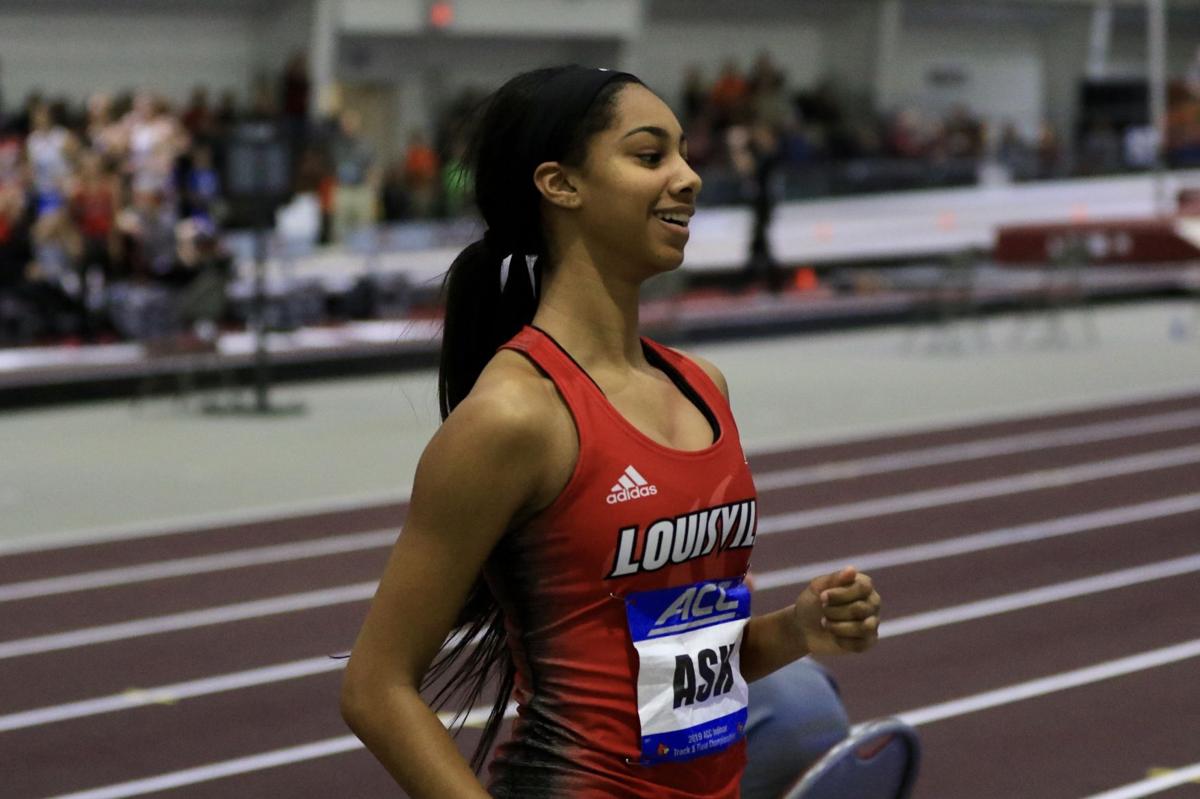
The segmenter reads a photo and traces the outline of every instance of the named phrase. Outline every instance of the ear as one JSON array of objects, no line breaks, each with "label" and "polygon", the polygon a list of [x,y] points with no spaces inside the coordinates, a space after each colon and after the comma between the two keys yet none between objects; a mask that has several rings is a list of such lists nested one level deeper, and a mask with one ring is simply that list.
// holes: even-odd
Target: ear
[{"label": "ear", "polygon": [[544,162],[535,169],[534,176],[535,185],[544,198],[558,207],[570,209],[577,208],[581,201],[581,197],[572,182],[572,178],[567,169],[557,162]]}]

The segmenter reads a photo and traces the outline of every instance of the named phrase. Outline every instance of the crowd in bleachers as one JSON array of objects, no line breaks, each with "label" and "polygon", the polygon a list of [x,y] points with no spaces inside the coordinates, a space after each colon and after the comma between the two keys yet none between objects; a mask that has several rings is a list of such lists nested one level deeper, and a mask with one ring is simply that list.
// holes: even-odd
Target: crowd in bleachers
[{"label": "crowd in bleachers", "polygon": [[[1035,131],[1022,131],[1012,120],[993,125],[963,104],[954,105],[945,114],[934,114],[914,106],[879,110],[870,97],[856,95],[829,79],[809,88],[790,87],[786,76],[765,53],[745,72],[732,60],[709,79],[697,68],[690,69],[675,104],[688,131],[693,161],[719,178],[707,186],[708,201],[729,202],[744,194],[745,179],[768,157],[776,159],[786,176],[817,178],[806,183],[797,179],[790,197],[939,184],[940,180],[975,182],[982,160],[1002,167],[1012,179],[1022,180],[1116,173],[1150,168],[1155,156],[1152,131],[1143,122],[1122,124],[1103,113],[1082,116],[1077,129],[1063,133],[1044,120]],[[1200,47],[1187,74],[1169,83],[1168,115],[1163,153],[1167,165],[1182,167],[1200,165]],[[723,171],[742,180],[743,187],[719,181]]]},{"label": "crowd in bleachers", "polygon": [[[0,110],[0,343],[49,337],[110,338],[142,335],[120,303],[149,287],[178,295],[203,274],[209,282],[228,278],[231,258],[220,249],[218,230],[242,220],[223,183],[229,137],[242,122],[269,122],[289,145],[293,195],[309,205],[319,242],[343,241],[351,230],[374,224],[460,215],[469,205],[462,176],[462,125],[482,95],[471,91],[449,102],[433,130],[411,132],[397,153],[379,153],[364,137],[361,117],[351,109],[328,118],[310,112],[310,84],[304,57],[298,54],[277,78],[258,80],[244,105],[228,90],[214,102],[202,86],[179,108],[154,93],[93,94],[82,107],[34,93],[19,109]],[[794,86],[766,53],[745,70],[732,60],[710,78],[694,67],[672,102],[688,135],[691,162],[704,174],[706,203],[753,202],[768,175],[779,175],[790,197],[973,181],[981,159],[1003,164],[1016,176],[1030,178],[1120,170],[1132,151],[1109,126],[1079,131],[1070,148],[1048,123],[1030,137],[1008,123],[996,130],[961,104],[940,117],[905,107],[885,113],[828,81],[807,89]],[[1200,162],[1200,52],[1189,74],[1172,84],[1167,151],[1174,163]],[[1073,150],[1072,165],[1062,156]]]},{"label": "crowd in bleachers", "polygon": [[[689,69],[677,106],[688,135],[693,162],[719,176],[722,170],[736,178],[749,178],[766,157],[775,160],[785,173],[817,172],[832,165],[851,163],[884,165],[891,161],[911,164],[913,174],[931,175],[938,166],[957,162],[968,166],[972,178],[976,164],[987,155],[1014,165],[1035,161],[1036,177],[1052,176],[1060,168],[1061,144],[1058,134],[1047,123],[1031,141],[1012,124],[991,132],[985,121],[960,104],[943,116],[930,115],[910,106],[884,114],[875,108],[869,97],[855,96],[830,79],[809,88],[794,88],[768,55],[763,53],[746,72],[731,60],[710,80],[696,67]],[[836,192],[836,187],[825,185],[814,193]],[[729,189],[735,197],[739,188],[733,183]],[[717,192],[726,195],[723,183]]]},{"label": "crowd in bleachers", "polygon": [[[342,240],[347,231],[377,221],[460,214],[466,200],[445,177],[453,172],[453,157],[439,158],[435,145],[413,132],[401,159],[384,163],[363,138],[360,117],[349,109],[330,119],[313,119],[309,112],[310,85],[303,56],[296,56],[277,80],[260,80],[243,106],[229,90],[213,103],[207,89],[199,86],[181,108],[150,91],[92,95],[82,107],[34,93],[19,108],[0,113],[0,344],[38,340],[140,338],[164,331],[146,328],[147,306],[170,305],[175,318],[192,312],[178,302],[194,285],[229,280],[232,260],[220,245],[220,230],[247,222],[233,194],[225,190],[225,167],[233,134],[242,123],[268,123],[287,147],[293,194],[315,206],[319,241]],[[188,319],[173,318],[158,327],[170,327]]]}]

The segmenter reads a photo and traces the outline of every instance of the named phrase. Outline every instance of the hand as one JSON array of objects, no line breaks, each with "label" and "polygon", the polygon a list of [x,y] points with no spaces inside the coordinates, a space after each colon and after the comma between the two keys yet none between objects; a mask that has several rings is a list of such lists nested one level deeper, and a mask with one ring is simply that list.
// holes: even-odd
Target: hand
[{"label": "hand", "polygon": [[868,575],[859,573],[853,566],[847,566],[840,571],[814,579],[797,599],[794,608],[794,618],[799,634],[803,636],[809,650],[812,654],[841,654],[847,652],[863,652],[877,641],[881,599]]}]

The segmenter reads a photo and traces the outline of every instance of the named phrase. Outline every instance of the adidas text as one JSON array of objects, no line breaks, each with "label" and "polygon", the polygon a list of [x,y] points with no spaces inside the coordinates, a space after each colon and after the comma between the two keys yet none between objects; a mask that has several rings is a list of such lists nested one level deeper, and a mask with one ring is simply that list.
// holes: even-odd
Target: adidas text
[{"label": "adidas text", "polygon": [[631,489],[622,489],[607,496],[606,501],[609,504],[615,504],[646,496],[657,495],[657,490],[656,486],[650,485],[648,486],[636,486]]}]

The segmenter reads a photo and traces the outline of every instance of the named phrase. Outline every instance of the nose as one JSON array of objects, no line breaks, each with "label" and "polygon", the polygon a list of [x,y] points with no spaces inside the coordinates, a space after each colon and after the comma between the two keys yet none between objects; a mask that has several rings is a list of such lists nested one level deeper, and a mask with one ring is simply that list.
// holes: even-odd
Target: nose
[{"label": "nose", "polygon": [[681,167],[674,179],[671,191],[672,195],[681,195],[686,194],[691,196],[693,203],[700,192],[702,185],[702,179],[696,171],[681,157],[679,163]]}]

